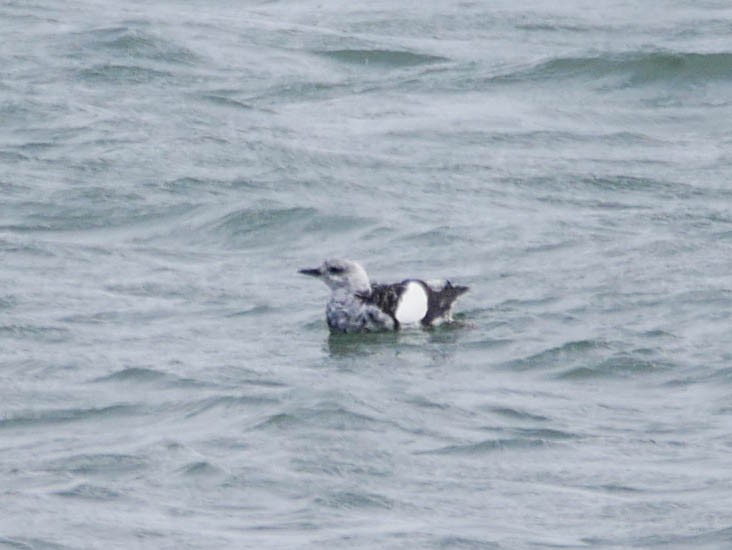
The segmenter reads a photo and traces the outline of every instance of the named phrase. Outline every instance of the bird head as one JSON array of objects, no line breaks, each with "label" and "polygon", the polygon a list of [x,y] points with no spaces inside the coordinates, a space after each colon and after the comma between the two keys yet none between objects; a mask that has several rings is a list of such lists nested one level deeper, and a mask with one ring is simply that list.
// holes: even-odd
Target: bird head
[{"label": "bird head", "polygon": [[318,268],[300,269],[299,273],[319,278],[333,291],[344,290],[354,293],[359,292],[370,292],[370,282],[367,273],[361,265],[354,261],[342,259],[330,259],[324,261]]}]

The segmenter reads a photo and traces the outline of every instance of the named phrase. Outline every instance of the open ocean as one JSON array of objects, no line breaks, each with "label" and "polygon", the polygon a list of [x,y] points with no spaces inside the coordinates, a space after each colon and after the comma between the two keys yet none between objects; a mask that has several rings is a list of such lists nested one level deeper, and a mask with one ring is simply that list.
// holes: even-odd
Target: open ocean
[{"label": "open ocean", "polygon": [[[485,2],[201,1],[0,0],[0,549],[157,549],[727,549],[732,548],[732,2],[722,0]],[[458,301],[453,327],[331,338],[324,320],[327,287],[296,272],[330,256],[360,260],[376,282],[445,277],[472,290]]]}]

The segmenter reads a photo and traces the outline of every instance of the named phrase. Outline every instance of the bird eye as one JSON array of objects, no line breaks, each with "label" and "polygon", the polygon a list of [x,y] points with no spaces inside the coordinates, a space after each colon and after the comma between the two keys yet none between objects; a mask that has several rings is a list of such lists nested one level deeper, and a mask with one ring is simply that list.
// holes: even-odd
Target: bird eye
[{"label": "bird eye", "polygon": [[344,272],[345,271],[344,268],[332,266],[328,268],[328,272],[331,274],[340,274]]}]

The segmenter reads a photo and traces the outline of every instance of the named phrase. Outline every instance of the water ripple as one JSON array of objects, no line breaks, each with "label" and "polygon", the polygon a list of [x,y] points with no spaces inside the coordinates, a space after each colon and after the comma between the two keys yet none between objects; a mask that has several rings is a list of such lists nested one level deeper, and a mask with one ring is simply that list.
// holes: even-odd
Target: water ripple
[{"label": "water ripple", "polygon": [[117,417],[134,415],[142,413],[137,405],[124,405],[120,404],[103,407],[35,410],[16,412],[5,415],[0,421],[0,429],[7,428],[40,426],[51,424],[59,424],[84,421],[96,421],[104,419],[113,419]]},{"label": "water ripple", "polygon": [[395,505],[393,500],[383,495],[361,492],[341,491],[328,494],[315,499],[315,504],[327,507],[341,510],[378,508],[388,510],[392,509]]},{"label": "water ripple", "polygon": [[111,474],[130,474],[140,472],[148,467],[148,459],[136,455],[105,453],[97,454],[82,454],[56,459],[47,463],[44,469],[48,471],[59,472],[70,472],[74,474],[105,477]]},{"label": "water ripple", "polygon": [[343,63],[355,65],[370,65],[384,67],[404,67],[443,62],[448,61],[444,57],[426,54],[405,51],[370,49],[343,49],[339,50],[328,50],[316,52],[318,54],[335,60]]},{"label": "water ripple", "polygon": [[668,81],[680,85],[691,85],[712,80],[732,80],[732,54],[724,52],[715,53],[640,51],[639,52],[609,53],[592,57],[577,57],[555,58],[530,68],[502,75],[499,80],[518,80],[525,81],[550,80],[555,82],[577,78],[586,80],[613,77],[622,77],[621,86],[635,86],[656,84],[660,81]]},{"label": "water ripple", "polygon": [[477,455],[494,452],[536,448],[548,445],[548,438],[529,438],[519,437],[517,438],[508,438],[484,440],[476,443],[471,443],[450,445],[430,450],[420,451],[415,454],[436,455]]},{"label": "water ripple", "polygon": [[56,495],[68,498],[77,498],[95,501],[109,501],[116,500],[122,497],[122,494],[118,492],[103,486],[86,483],[81,483],[70,488],[55,492]]}]

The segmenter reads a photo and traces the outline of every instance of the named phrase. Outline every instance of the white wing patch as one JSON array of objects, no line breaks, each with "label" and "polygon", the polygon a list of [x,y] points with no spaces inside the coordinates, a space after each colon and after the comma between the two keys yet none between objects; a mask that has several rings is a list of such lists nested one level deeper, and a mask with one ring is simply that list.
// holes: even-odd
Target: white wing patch
[{"label": "white wing patch", "polygon": [[428,308],[428,301],[427,292],[419,282],[411,281],[406,284],[406,288],[400,297],[395,313],[395,317],[400,324],[411,324],[420,322],[426,315]]}]

